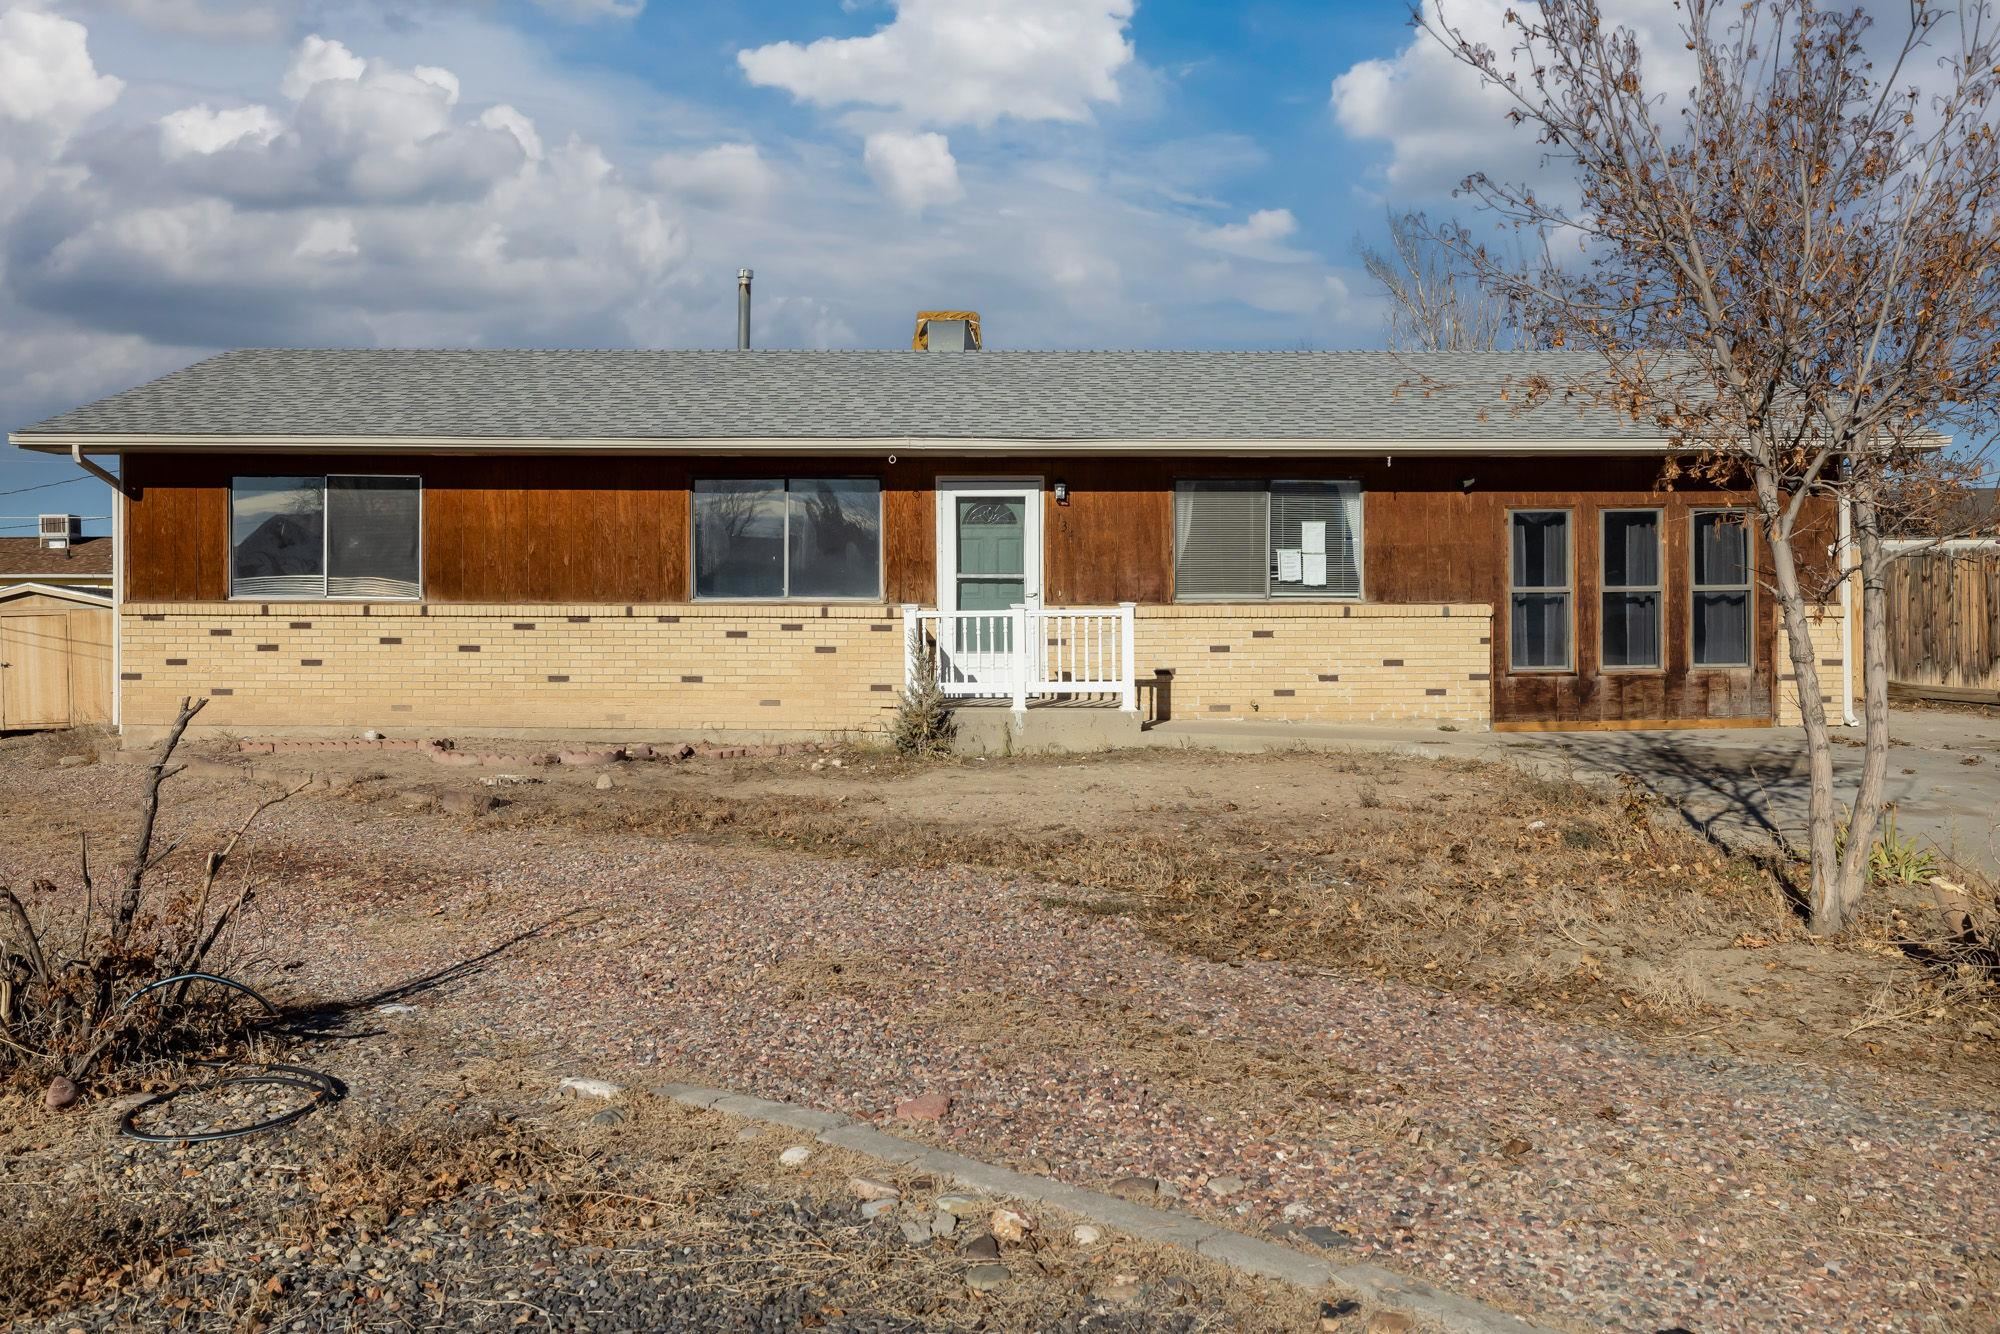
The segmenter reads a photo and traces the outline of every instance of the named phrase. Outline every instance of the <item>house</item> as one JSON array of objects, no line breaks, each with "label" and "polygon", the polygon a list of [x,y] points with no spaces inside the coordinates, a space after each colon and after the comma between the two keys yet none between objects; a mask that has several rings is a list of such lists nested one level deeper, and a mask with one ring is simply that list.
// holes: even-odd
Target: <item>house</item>
[{"label": "house", "polygon": [[109,595],[112,585],[112,540],[109,536],[85,537],[80,532],[81,521],[76,515],[44,515],[39,518],[40,535],[36,537],[0,537],[0,588],[29,583],[66,588],[79,588]]},{"label": "house", "polygon": [[[238,351],[12,433],[29,450],[119,457],[118,717],[126,732],[155,733],[185,694],[208,697],[203,726],[245,732],[669,735],[867,733],[883,726],[910,671],[908,630],[923,631],[950,692],[1032,713],[1043,701],[1087,699],[1130,717],[1363,721],[1528,728],[1765,725],[1797,716],[1744,493],[1659,483],[1667,441],[1580,397],[1524,403],[1532,378],[1571,384],[1590,367],[1569,353],[998,352],[934,316],[926,351]],[[1841,617],[1831,606],[1818,624],[1828,691],[1842,688]]]}]

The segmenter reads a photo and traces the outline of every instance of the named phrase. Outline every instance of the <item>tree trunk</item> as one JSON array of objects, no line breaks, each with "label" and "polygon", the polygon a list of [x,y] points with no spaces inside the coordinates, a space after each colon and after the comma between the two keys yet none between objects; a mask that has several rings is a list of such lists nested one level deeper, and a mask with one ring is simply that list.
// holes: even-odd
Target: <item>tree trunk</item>
[{"label": "tree trunk", "polygon": [[1840,919],[1844,921],[1863,896],[1872,878],[1870,860],[1885,802],[1889,739],[1886,593],[1888,554],[1884,549],[1874,479],[1858,480],[1853,492],[1853,534],[1859,554],[1860,593],[1859,604],[1863,676],[1864,766],[1851,812],[1838,886]]},{"label": "tree trunk", "polygon": [[1832,750],[1804,595],[1800,586],[1790,524],[1785,520],[1783,500],[1775,477],[1765,467],[1756,468],[1755,482],[1773,567],[1773,584],[1793,666],[1808,760],[1807,848],[1810,878],[1808,894],[1809,928],[1818,935],[1839,931],[1844,922],[1844,902],[1839,892],[1840,860],[1837,835],[1838,801],[1834,785]]}]

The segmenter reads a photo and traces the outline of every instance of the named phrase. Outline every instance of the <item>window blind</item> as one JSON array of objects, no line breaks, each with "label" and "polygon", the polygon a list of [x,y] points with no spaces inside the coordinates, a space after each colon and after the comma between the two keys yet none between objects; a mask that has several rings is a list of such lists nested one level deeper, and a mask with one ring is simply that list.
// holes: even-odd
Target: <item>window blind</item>
[{"label": "window blind", "polygon": [[336,598],[415,598],[420,595],[419,542],[419,480],[414,477],[380,476],[332,476],[327,480],[327,595]]},{"label": "window blind", "polygon": [[1270,483],[1270,590],[1272,597],[1358,597],[1361,593],[1359,539],[1361,498],[1358,481],[1297,481]]},{"label": "window blind", "polygon": [[1270,558],[1268,544],[1270,497],[1263,483],[1205,480],[1178,483],[1175,496],[1175,597],[1192,600],[1264,599],[1269,593]]}]

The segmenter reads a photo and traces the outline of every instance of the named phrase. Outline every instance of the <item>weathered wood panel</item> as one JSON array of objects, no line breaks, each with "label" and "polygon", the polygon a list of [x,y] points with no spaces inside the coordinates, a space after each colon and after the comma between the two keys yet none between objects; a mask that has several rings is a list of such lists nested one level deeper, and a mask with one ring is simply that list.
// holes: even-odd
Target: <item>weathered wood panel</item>
[{"label": "weathered wood panel", "polygon": [[112,715],[113,677],[113,613],[108,609],[77,608],[66,613],[69,698],[68,727],[110,723]]},{"label": "weathered wood panel", "polygon": [[1888,653],[1891,683],[1918,691],[1929,688],[1952,691],[1989,693],[2000,700],[2000,551],[1944,551],[1914,553],[1894,561],[1889,568],[1887,596]]},{"label": "weathered wood panel", "polygon": [[70,703],[67,618],[63,612],[0,615],[0,730],[63,727],[69,725]]}]

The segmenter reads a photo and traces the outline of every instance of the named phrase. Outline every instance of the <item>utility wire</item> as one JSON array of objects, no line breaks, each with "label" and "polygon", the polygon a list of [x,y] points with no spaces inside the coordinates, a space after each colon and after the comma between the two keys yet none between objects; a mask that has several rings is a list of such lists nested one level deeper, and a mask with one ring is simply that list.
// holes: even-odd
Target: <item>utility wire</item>
[{"label": "utility wire", "polygon": [[0,491],[0,496],[18,495],[57,487],[98,480],[89,476],[82,476],[67,479],[8,490]]}]

